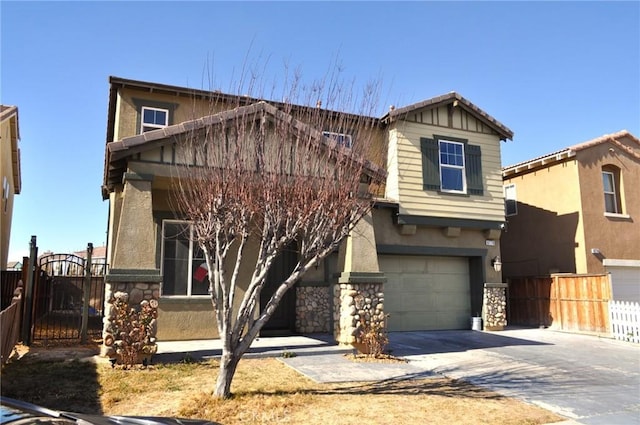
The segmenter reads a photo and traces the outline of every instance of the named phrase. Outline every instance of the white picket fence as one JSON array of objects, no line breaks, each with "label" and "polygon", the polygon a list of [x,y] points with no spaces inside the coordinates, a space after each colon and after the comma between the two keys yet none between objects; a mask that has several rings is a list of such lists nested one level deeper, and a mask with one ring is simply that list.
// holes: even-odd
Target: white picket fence
[{"label": "white picket fence", "polygon": [[609,303],[609,309],[610,321],[612,329],[612,334],[615,339],[637,343],[640,343],[640,303],[638,303],[610,300]]}]

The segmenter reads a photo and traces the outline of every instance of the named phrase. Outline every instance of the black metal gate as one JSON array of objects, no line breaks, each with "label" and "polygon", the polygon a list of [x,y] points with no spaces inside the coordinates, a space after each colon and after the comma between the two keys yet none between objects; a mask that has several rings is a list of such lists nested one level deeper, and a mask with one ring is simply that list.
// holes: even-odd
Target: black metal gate
[{"label": "black metal gate", "polygon": [[[48,254],[40,257],[35,271],[33,296],[32,300],[33,310],[32,342],[47,344],[59,341],[78,342],[81,338],[83,301],[85,280],[90,279],[90,286],[88,300],[88,312],[87,335],[89,339],[101,339],[105,284],[104,284],[105,264],[96,263],[88,264],[86,259],[74,254]],[[86,272],[87,267],[92,271],[89,279]]]}]

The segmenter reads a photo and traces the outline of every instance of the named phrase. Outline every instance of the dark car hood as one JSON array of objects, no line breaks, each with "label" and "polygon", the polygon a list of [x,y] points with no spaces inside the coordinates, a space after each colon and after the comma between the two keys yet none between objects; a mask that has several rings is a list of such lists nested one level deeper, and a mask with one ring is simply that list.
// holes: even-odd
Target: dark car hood
[{"label": "dark car hood", "polygon": [[105,416],[84,414],[51,410],[37,405],[5,397],[0,397],[0,424],[17,425],[33,423],[52,424],[100,425],[219,425],[213,422],[202,420],[186,419],[165,417],[139,416]]}]

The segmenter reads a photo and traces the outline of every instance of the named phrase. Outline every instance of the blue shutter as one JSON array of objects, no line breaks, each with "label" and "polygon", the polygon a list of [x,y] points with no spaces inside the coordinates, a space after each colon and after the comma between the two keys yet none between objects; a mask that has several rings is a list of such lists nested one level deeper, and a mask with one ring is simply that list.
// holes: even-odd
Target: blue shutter
[{"label": "blue shutter", "polygon": [[465,166],[467,185],[467,192],[471,195],[483,195],[483,183],[484,177],[482,172],[481,157],[481,148],[477,145],[471,145],[467,144],[465,148]]},{"label": "blue shutter", "polygon": [[437,140],[425,138],[421,138],[420,140],[422,156],[423,188],[425,190],[440,190],[439,156],[439,149]]}]

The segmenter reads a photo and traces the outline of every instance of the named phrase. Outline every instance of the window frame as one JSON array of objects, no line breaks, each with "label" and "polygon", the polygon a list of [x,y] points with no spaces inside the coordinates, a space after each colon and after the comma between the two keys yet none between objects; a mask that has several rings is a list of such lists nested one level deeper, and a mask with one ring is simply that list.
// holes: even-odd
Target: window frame
[{"label": "window frame", "polygon": [[[620,172],[618,168],[613,166],[604,166],[601,171],[604,200],[604,213],[607,214],[620,215],[624,213],[623,208],[623,204],[621,196],[621,187]],[[613,205],[616,211],[608,211],[607,196],[613,196]],[[605,175],[609,177],[612,191],[608,191],[605,184]]]},{"label": "window frame", "polygon": [[[348,133],[343,133],[328,131],[322,131],[322,135],[332,140],[335,140],[338,146],[341,146],[346,148],[351,149],[353,145],[353,135]],[[344,140],[348,140],[347,143],[339,141],[341,137]]]},{"label": "window frame", "polygon": [[[194,267],[194,261],[201,259],[204,263],[204,258],[194,257],[194,252],[197,247],[193,237],[194,228],[191,222],[187,220],[171,219],[163,219],[161,223],[161,235],[160,239],[161,243],[161,254],[160,258],[161,274],[163,278],[160,287],[160,296],[163,298],[178,298],[205,299],[210,297],[210,293],[204,294],[193,294]],[[189,240],[189,252],[187,272],[186,294],[164,294],[165,278],[165,240],[169,238],[165,238],[165,224],[181,224],[188,227],[189,231],[188,242]]]},{"label": "window frame", "polygon": [[10,195],[10,185],[8,180],[6,176],[3,176],[2,193],[3,212],[6,214],[8,211],[8,207]]},{"label": "window frame", "polygon": [[[513,183],[503,186],[504,191],[505,205],[505,216],[507,217],[514,216],[518,214],[517,201],[517,193],[516,184]],[[512,197],[508,196],[508,190],[513,189],[513,193]],[[513,206],[513,212],[510,213],[509,207],[511,201]]]},{"label": "window frame", "polygon": [[[151,131],[167,127],[169,124],[169,116],[170,112],[169,109],[151,106],[143,105],[140,110],[140,134],[145,133],[143,132]],[[165,124],[150,123],[146,123],[144,119],[145,111],[147,110],[157,112],[165,112]]]},{"label": "window frame", "polygon": [[[445,138],[438,138],[438,158],[440,182],[440,191],[444,193],[467,194],[467,180],[466,176],[467,172],[466,167],[466,155],[465,148],[466,143]],[[459,145],[462,149],[461,153],[462,165],[447,164],[443,164],[442,159],[442,146],[445,144]],[[443,169],[450,169],[459,170],[462,178],[462,189],[444,189]]]}]

